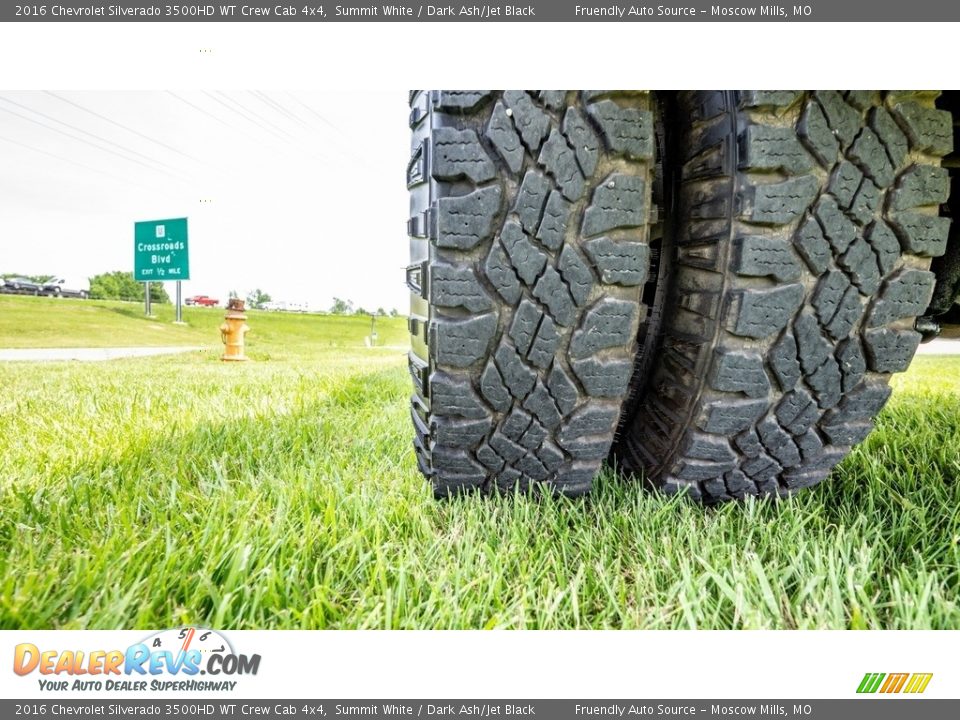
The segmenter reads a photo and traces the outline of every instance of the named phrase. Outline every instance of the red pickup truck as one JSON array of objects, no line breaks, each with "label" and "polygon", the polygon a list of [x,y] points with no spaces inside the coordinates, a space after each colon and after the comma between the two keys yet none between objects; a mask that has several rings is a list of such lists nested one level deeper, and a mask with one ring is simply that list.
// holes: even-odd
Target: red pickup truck
[{"label": "red pickup truck", "polygon": [[197,305],[209,307],[214,307],[219,305],[219,300],[205,295],[198,295],[184,299],[185,304],[189,306],[192,305]]}]

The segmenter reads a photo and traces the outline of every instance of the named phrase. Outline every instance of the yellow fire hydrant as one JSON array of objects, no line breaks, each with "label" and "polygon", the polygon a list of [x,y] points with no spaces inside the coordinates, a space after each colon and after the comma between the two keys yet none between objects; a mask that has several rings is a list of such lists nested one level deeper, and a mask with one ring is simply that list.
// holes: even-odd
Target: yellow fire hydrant
[{"label": "yellow fire hydrant", "polygon": [[245,322],[247,318],[245,313],[244,300],[237,298],[231,298],[228,303],[228,307],[224,322],[220,327],[222,341],[225,346],[225,351],[221,357],[222,361],[246,361],[247,359],[244,353],[244,337],[249,329]]}]

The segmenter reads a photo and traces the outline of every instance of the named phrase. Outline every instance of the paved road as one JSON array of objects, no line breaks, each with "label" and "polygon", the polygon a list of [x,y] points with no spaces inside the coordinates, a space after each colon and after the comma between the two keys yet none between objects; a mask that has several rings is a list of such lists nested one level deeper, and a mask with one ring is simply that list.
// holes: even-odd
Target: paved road
[{"label": "paved road", "polygon": [[[103,361],[121,358],[154,356],[184,353],[204,349],[200,347],[139,347],[117,348],[54,348],[32,349],[0,349],[0,361],[64,361],[68,360],[87,361]],[[918,354],[927,355],[960,355],[960,339],[939,339],[929,343],[919,345]],[[396,346],[397,349],[406,349],[406,346]],[[395,346],[386,346],[393,350]]]},{"label": "paved road", "polygon": [[127,347],[125,348],[60,348],[0,349],[0,361],[64,361],[68,360],[87,361],[102,361],[123,358],[176,354],[203,349],[199,347]]},{"label": "paved road", "polygon": [[945,339],[941,338],[919,346],[917,354],[932,355],[960,355],[960,339]]}]

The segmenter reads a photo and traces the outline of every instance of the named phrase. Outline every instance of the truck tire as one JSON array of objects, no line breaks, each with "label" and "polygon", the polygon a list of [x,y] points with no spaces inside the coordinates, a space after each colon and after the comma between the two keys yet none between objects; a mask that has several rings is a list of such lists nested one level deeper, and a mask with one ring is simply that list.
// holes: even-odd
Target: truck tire
[{"label": "truck tire", "polygon": [[[960,315],[960,225],[951,221],[950,233],[944,254],[934,259],[930,266],[937,279],[927,317],[929,321],[925,327],[918,322],[918,329],[922,332],[926,329],[925,339],[931,339],[940,333],[940,322],[956,324]],[[951,187],[956,187],[959,192],[952,192],[945,208],[943,208],[944,214],[955,220],[960,214],[960,183],[960,166],[960,152],[958,152],[960,132],[960,91],[946,92],[938,98],[937,107],[950,112],[953,122],[954,151],[943,158],[942,166],[947,168],[951,178]]]},{"label": "truck tire", "polygon": [[406,273],[411,295],[409,368],[415,385],[411,401],[417,463],[439,497],[470,491],[542,490],[572,496],[588,491],[601,462],[607,457],[632,372],[636,337],[646,312],[640,300],[649,258],[650,189],[654,154],[652,98],[648,93],[547,91],[418,91],[411,94],[412,155],[407,172],[411,212],[408,228],[411,263]]},{"label": "truck tire", "polygon": [[614,453],[625,470],[640,473],[657,488],[712,503],[751,495],[782,496],[817,483],[872,429],[873,419],[889,397],[888,377],[907,368],[921,338],[913,323],[926,310],[935,284],[929,259],[944,252],[950,221],[939,216],[939,205],[947,200],[950,180],[938,160],[953,148],[951,115],[934,107],[936,92],[886,92],[707,91],[678,94],[674,142],[677,179],[673,189],[677,217],[663,242],[673,261],[653,369],[631,381],[640,401]]}]

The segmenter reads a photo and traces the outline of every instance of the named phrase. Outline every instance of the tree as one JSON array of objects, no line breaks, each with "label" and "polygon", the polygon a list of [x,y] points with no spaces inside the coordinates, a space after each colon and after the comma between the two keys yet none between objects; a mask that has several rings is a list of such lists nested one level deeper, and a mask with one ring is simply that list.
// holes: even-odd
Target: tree
[{"label": "tree", "polygon": [[349,314],[353,313],[354,304],[352,301],[334,297],[333,300],[333,304],[330,309],[330,313],[338,315]]},{"label": "tree", "polygon": [[267,293],[258,288],[251,291],[247,294],[247,305],[251,308],[258,309],[262,309],[263,305],[272,301],[271,296]]},{"label": "tree", "polygon": [[[132,273],[125,271],[112,271],[114,272],[103,273],[89,278],[90,288],[90,297],[94,299],[105,299],[135,301],[141,301],[144,297],[144,290],[141,283],[134,280]],[[169,303],[170,299],[161,282],[151,282],[150,287],[151,301],[157,303]]]},{"label": "tree", "polygon": [[376,310],[376,315],[381,316],[386,316],[387,314],[383,307],[378,307],[377,312]]},{"label": "tree", "polygon": [[357,308],[354,314],[359,315],[367,315],[371,314],[362,307],[358,307],[360,308]]},{"label": "tree", "polygon": [[[151,302],[165,304],[169,304],[171,301],[162,283],[158,282],[152,282],[150,285],[150,290]],[[142,290],[136,299],[137,300],[141,300],[143,296]]]},{"label": "tree", "polygon": [[239,298],[239,293],[235,290],[230,290],[228,294],[228,299],[232,299]]},{"label": "tree", "polygon": [[397,317],[399,316],[399,312],[396,308],[392,308],[390,311],[390,316],[393,317]]}]

